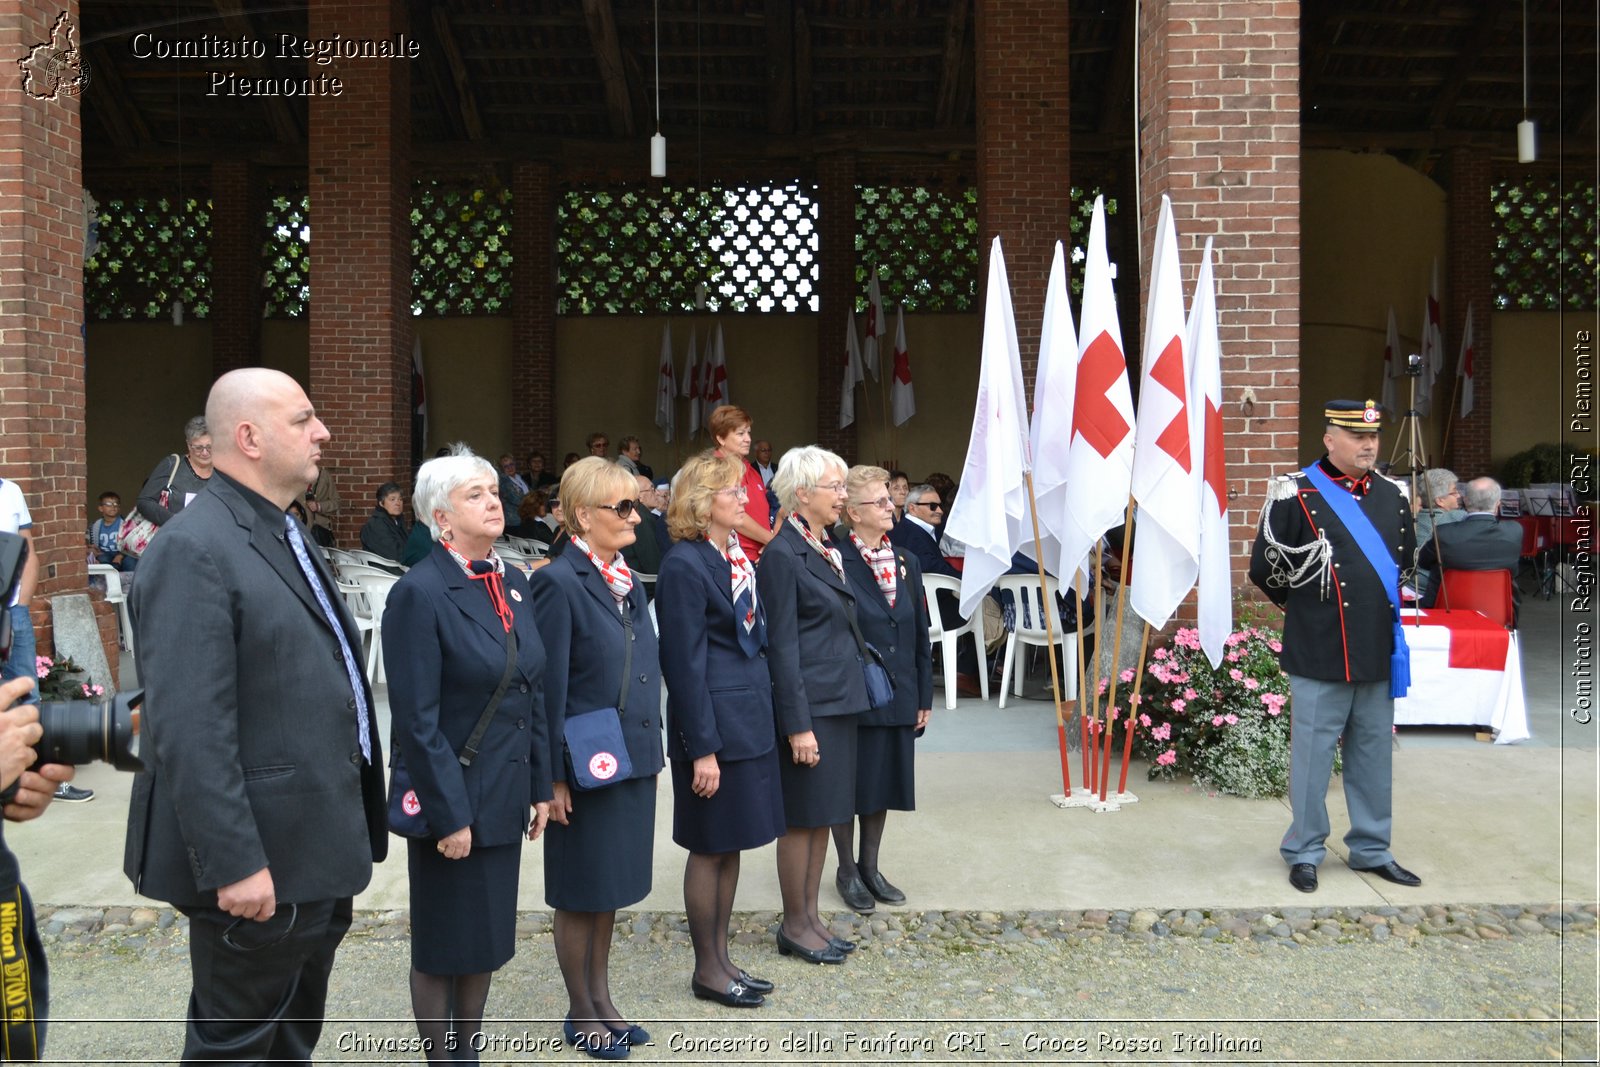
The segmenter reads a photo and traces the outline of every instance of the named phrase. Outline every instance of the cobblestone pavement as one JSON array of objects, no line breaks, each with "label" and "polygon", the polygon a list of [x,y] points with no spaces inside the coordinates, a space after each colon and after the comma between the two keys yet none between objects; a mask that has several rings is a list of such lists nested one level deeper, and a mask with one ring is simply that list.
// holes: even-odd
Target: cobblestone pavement
[{"label": "cobblestone pavement", "polygon": [[[735,915],[735,961],[780,985],[762,1010],[739,1012],[692,999],[687,989],[692,957],[682,914],[642,913],[620,915],[612,959],[612,986],[620,1005],[651,1030],[653,1040],[630,1058],[679,1062],[901,1062],[1506,1063],[1596,1062],[1596,906],[1478,905],[1417,907],[1045,912],[918,912],[834,917],[836,931],[862,944],[843,967],[815,967],[774,955],[772,912]],[[52,1018],[46,1053],[57,1063],[157,1063],[176,1059],[188,986],[186,921],[165,908],[43,908],[39,916],[51,962]],[[407,997],[408,919],[402,912],[360,913],[335,968],[319,1063],[421,1063]],[[517,956],[494,980],[481,1060],[494,1065],[581,1059],[559,1039],[565,998],[553,957],[548,913],[522,915]]]}]

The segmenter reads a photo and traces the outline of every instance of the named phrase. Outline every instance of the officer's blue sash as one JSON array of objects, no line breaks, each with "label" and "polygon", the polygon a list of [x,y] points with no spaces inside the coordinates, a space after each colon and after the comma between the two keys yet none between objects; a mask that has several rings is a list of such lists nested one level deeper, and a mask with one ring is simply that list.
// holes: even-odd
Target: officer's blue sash
[{"label": "officer's blue sash", "polygon": [[1393,620],[1393,646],[1390,669],[1390,692],[1392,698],[1405,697],[1410,682],[1409,651],[1400,617],[1399,583],[1400,577],[1399,566],[1390,554],[1384,541],[1353,495],[1335,484],[1320,468],[1320,464],[1314,461],[1302,471],[1339,518],[1376,574],[1391,604]]}]

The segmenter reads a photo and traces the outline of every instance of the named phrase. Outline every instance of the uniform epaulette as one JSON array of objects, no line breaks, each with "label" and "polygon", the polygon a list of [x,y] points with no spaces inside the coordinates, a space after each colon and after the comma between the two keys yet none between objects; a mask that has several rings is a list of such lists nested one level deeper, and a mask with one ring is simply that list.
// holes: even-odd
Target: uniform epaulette
[{"label": "uniform epaulette", "polygon": [[1269,480],[1267,491],[1267,499],[1269,503],[1292,498],[1299,494],[1299,479],[1304,477],[1301,472],[1297,472],[1278,475]]}]

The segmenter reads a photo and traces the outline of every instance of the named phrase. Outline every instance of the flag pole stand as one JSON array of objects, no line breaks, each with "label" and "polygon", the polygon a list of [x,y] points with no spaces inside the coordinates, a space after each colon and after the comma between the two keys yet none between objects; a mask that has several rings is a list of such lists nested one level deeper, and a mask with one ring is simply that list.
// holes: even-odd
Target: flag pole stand
[{"label": "flag pole stand", "polygon": [[[1054,639],[1055,598],[1049,595],[1043,558],[1037,511],[1037,505],[1031,471],[1025,469],[1024,478],[1027,491],[1041,597],[1040,613],[1045,624],[1047,643],[1047,656],[1050,666],[1053,704],[1057,723],[1059,756],[1063,787],[1063,793],[1052,796],[1052,802],[1063,808],[1073,805],[1073,797],[1061,686]],[[1024,605],[1016,604],[1014,610],[1021,612]]]},{"label": "flag pole stand", "polygon": [[[1097,538],[1094,546],[1095,566],[1095,577],[1094,614],[1097,639],[1093,667],[1093,680],[1088,689],[1093,698],[1088,707],[1097,709],[1103,670],[1102,665],[1101,645],[1104,634],[1103,622],[1107,620],[1107,614],[1104,610],[1103,575],[1101,538]],[[1091,793],[1097,792],[1095,773],[1098,768],[1098,740],[1090,728],[1090,715],[1085,711],[1082,715],[1085,734],[1082,749],[1085,766],[1083,772],[1084,784]],[[1082,653],[1080,631],[1080,658]]]},{"label": "flag pole stand", "polygon": [[[1080,733],[1080,753],[1086,769],[1089,757],[1090,741],[1086,715],[1083,710],[1085,705],[1083,695],[1088,684],[1088,676],[1085,669],[1085,625],[1082,616],[1082,610],[1085,576],[1081,568],[1075,576],[1079,618],[1076,640],[1077,661],[1079,685],[1078,718]],[[1085,770],[1084,781],[1072,794],[1078,805],[1086,804],[1091,801],[1094,791],[1089,784],[1087,770]],[[1098,575],[1100,556],[1100,543],[1098,537],[1093,547],[1093,554]],[[1100,632],[1098,627],[1099,601],[1095,601],[1096,634]],[[1097,693],[1097,687],[1088,692]]]},{"label": "flag pole stand", "polygon": [[[1118,798],[1124,802],[1136,802],[1137,798],[1126,791],[1133,739],[1138,725],[1138,711],[1141,701],[1142,680],[1145,670],[1151,627],[1147,620],[1143,632],[1140,651],[1135,670],[1134,688],[1129,700],[1128,714],[1125,721],[1125,735],[1119,781]],[[1122,799],[1127,797],[1132,797],[1132,801]]]},{"label": "flag pole stand", "polygon": [[1111,723],[1110,713],[1115,704],[1119,673],[1120,654],[1126,595],[1129,579],[1128,569],[1130,548],[1132,541],[1132,515],[1134,500],[1131,493],[1125,511],[1124,531],[1116,612],[1116,631],[1113,642],[1113,652],[1108,669],[1109,675],[1108,690],[1103,721],[1104,762],[1103,767],[1098,773],[1098,793],[1101,803],[1106,802],[1110,764]]}]

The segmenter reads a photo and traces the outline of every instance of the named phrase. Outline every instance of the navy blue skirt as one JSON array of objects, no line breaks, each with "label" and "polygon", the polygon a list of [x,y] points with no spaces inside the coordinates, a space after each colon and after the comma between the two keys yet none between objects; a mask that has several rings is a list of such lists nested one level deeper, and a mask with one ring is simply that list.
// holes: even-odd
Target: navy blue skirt
[{"label": "navy blue skirt", "polygon": [[550,821],[544,835],[545,900],[549,907],[568,911],[605,912],[629,906],[645,898],[651,890],[657,778],[652,775],[589,791],[573,790],[569,826]]},{"label": "navy blue skirt", "polygon": [[858,716],[853,714],[813,719],[813,729],[818,745],[819,763],[812,768],[794,764],[789,739],[780,736],[778,743],[779,761],[786,825],[795,828],[821,828],[849,822],[856,813],[855,800]]},{"label": "navy blue skirt", "polygon": [[778,769],[778,748],[748,760],[718,762],[721,775],[717,793],[706,799],[692,793],[693,761],[673,760],[671,766],[674,795],[673,842],[691,852],[705,854],[729,853],[761,847],[785,833],[783,798]]},{"label": "navy blue skirt", "polygon": [[438,852],[436,839],[412,839],[407,842],[410,906],[412,967],[421,972],[434,975],[473,974],[496,971],[513,957],[520,867],[521,842],[487,848],[475,847],[461,860],[448,860]]},{"label": "navy blue skirt", "polygon": [[886,810],[915,811],[914,726],[860,726],[858,736],[855,812],[860,815],[869,815]]}]

